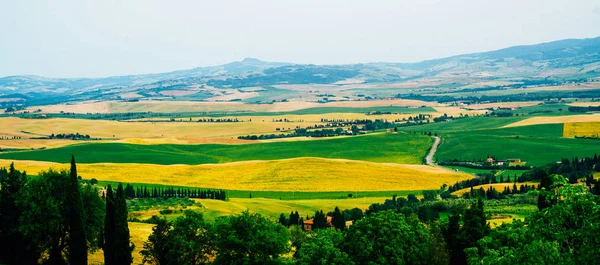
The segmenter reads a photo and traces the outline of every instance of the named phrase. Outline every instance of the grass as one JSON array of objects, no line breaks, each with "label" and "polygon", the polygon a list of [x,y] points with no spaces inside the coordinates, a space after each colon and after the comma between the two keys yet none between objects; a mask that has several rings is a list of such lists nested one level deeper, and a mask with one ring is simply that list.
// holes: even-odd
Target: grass
[{"label": "grass", "polygon": [[[417,191],[427,189],[437,189],[444,184],[450,184],[472,177],[469,175],[440,168],[421,165],[405,165],[316,158],[299,158],[286,160],[241,162],[215,165],[169,165],[131,164],[78,164],[78,174],[85,179],[95,178],[101,181],[108,181],[128,183],[140,183],[230,190],[270,192],[270,197],[277,198],[283,194],[271,193],[275,191],[286,192],[335,192],[324,196],[330,198],[347,197],[348,193],[363,192],[380,192],[389,191],[382,196],[388,196],[398,191]],[[37,175],[41,171],[52,167],[58,169],[68,169],[70,165],[35,161],[15,161],[15,167],[26,171],[31,175]],[[8,166],[12,160],[1,160],[0,166]],[[245,192],[239,197],[246,197]],[[290,193],[283,193],[289,197]],[[297,195],[292,193],[292,198]]]},{"label": "grass", "polygon": [[141,145],[114,143],[89,143],[62,147],[51,149],[8,153],[0,154],[1,159],[28,160],[58,162],[65,162],[73,153],[80,163],[141,163],[165,165],[174,164],[211,164],[253,160],[270,160],[303,157],[312,157],[333,158],[408,164],[420,164],[431,144],[431,138],[422,135],[402,134],[372,134],[363,136],[330,139],[319,141],[281,142],[240,145],[222,145],[214,144],[192,145],[175,145],[171,144],[159,145]]}]

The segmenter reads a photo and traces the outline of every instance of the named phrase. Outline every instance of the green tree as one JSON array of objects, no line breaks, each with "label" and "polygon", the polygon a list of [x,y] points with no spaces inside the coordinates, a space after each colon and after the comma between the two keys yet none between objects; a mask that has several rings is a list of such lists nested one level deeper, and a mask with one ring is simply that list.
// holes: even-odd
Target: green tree
[{"label": "green tree", "polygon": [[167,259],[169,260],[169,264],[178,265],[178,264],[197,265],[210,263],[210,259],[214,254],[214,238],[211,225],[205,222],[202,214],[189,210],[184,212],[183,216],[176,219],[172,231],[169,232],[168,237],[169,238]]},{"label": "green tree", "polygon": [[135,247],[133,243],[130,240],[130,236],[127,219],[128,219],[127,205],[124,192],[123,185],[119,184],[116,194],[115,201],[115,233],[113,250],[114,252],[114,260],[115,264],[131,264],[133,261],[132,253]]},{"label": "green tree", "polygon": [[550,206],[531,214],[525,218],[525,222],[515,221],[510,224],[505,224],[493,230],[489,235],[478,241],[478,246],[465,250],[471,264],[597,264],[600,259],[600,237],[600,224],[598,217],[600,213],[600,205],[598,205],[598,197],[590,194],[583,185],[570,185],[567,179],[561,176],[553,175],[550,189],[556,192],[547,193],[547,198],[554,203]]},{"label": "green tree", "polygon": [[68,211],[69,235],[68,239],[69,253],[68,259],[70,265],[80,264],[84,265],[87,264],[87,255],[88,251],[87,246],[87,241],[85,232],[83,203],[81,196],[76,165],[74,156],[72,154],[70,173],[70,188],[67,194]]},{"label": "green tree", "polygon": [[283,213],[281,213],[279,218],[279,222],[281,225],[288,226],[288,221]]},{"label": "green tree", "polygon": [[141,252],[143,259],[143,264],[164,265],[168,265],[168,260],[167,255],[169,252],[169,235],[171,228],[172,224],[164,218],[158,218],[156,225],[152,228],[152,232],[143,246],[143,250]]},{"label": "green tree", "polygon": [[552,196],[550,189],[553,183],[553,177],[548,175],[548,174],[543,173],[545,174],[542,175],[539,187],[540,191],[541,191],[538,196],[538,209],[541,210],[550,207],[552,204],[552,200],[547,196]]},{"label": "green tree", "polygon": [[405,218],[403,214],[396,213],[392,211],[382,211],[370,215],[350,226],[346,233],[342,246],[344,252],[348,253],[353,261],[357,264],[429,264],[430,248],[429,244],[430,236],[426,227],[414,217]]},{"label": "green tree", "polygon": [[23,237],[23,235],[19,230],[20,222],[20,218],[22,214],[22,208],[18,207],[18,197],[24,188],[27,180],[26,173],[16,170],[12,162],[7,172],[4,168],[0,170],[0,259],[0,263],[14,264],[23,263],[31,263],[36,261],[40,254],[34,249],[30,248]]},{"label": "green tree", "polygon": [[115,214],[115,199],[111,185],[109,184],[106,190],[105,200],[106,204],[105,208],[104,233],[103,252],[104,250],[104,261],[106,265],[111,265],[116,264],[115,261],[114,247],[115,245],[116,227]]},{"label": "green tree", "polygon": [[285,254],[290,252],[290,235],[288,231],[285,227],[266,218],[262,215],[246,211],[238,215],[218,218],[215,222],[216,241],[215,244],[217,254],[214,261],[215,264],[277,264],[281,255]]},{"label": "green tree", "polygon": [[464,250],[468,248],[474,247],[477,245],[477,241],[484,237],[491,231],[487,221],[484,209],[484,203],[482,198],[478,197],[477,201],[470,205],[470,207],[465,210],[463,217],[463,225],[460,230],[456,240],[454,242],[457,252],[453,252],[452,264],[467,264],[467,257]]},{"label": "green tree", "polygon": [[340,229],[342,230],[346,228],[346,223],[343,215],[338,207],[335,207],[332,218],[332,224],[336,229]]},{"label": "green tree", "polygon": [[[65,170],[58,172],[51,169],[40,173],[38,178],[30,180],[26,189],[21,193],[18,205],[24,210],[20,220],[21,225],[19,229],[25,237],[30,247],[39,253],[43,253],[42,257],[50,264],[66,264],[65,257],[70,257],[69,252],[73,249],[69,246],[70,240],[70,216],[72,212],[71,201],[74,197],[68,193],[73,189],[72,176]],[[95,198],[84,189],[79,186],[81,196],[91,198],[93,203],[84,206],[82,220],[93,220],[97,223],[102,219],[100,197],[96,194]],[[84,228],[85,238],[84,246],[92,246],[97,238],[97,228],[86,225]],[[95,246],[89,249],[94,251]],[[99,209],[92,207],[100,207]]]},{"label": "green tree", "polygon": [[306,239],[302,242],[302,247],[298,250],[296,260],[297,264],[304,265],[320,264],[323,265],[329,264],[336,265],[336,264],[343,265],[351,265],[355,263],[350,259],[349,255],[341,250],[341,246],[344,240],[344,236],[342,232],[334,229],[321,229],[314,232],[307,234]]}]

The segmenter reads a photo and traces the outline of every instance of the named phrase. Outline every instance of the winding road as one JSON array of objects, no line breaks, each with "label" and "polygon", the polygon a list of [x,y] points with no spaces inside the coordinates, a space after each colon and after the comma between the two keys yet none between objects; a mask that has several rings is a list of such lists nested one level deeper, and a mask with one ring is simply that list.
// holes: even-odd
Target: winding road
[{"label": "winding road", "polygon": [[433,136],[431,137],[435,139],[434,143],[431,148],[429,153],[426,158],[426,164],[432,166],[436,166],[438,165],[433,163],[433,158],[441,141],[441,138],[437,136]]}]

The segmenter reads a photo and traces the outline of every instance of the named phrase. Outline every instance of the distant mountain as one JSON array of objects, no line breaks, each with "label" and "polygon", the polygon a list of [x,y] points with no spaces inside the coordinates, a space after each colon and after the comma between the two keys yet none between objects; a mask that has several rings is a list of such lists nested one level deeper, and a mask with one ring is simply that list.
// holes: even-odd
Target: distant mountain
[{"label": "distant mountain", "polygon": [[[336,86],[351,83],[364,83],[375,84],[400,83],[412,80],[421,80],[434,79],[441,84],[474,84],[485,81],[509,81],[529,79],[550,79],[554,80],[588,78],[598,78],[600,74],[600,37],[588,39],[569,39],[533,45],[516,46],[494,51],[461,55],[413,63],[375,63],[344,65],[303,65],[287,63],[267,62],[252,58],[217,66],[196,68],[156,74],[132,75],[101,78],[48,78],[36,76],[11,76],[0,78],[0,102],[7,104],[16,103],[30,105],[96,99],[94,100],[168,99],[178,98],[182,100],[237,100],[235,93],[243,93],[250,90],[269,95],[277,88],[280,95],[281,89],[273,86],[296,84],[331,84]],[[296,90],[286,94],[298,94]],[[268,96],[258,99],[266,100]],[[228,91],[232,89],[240,91]]]}]

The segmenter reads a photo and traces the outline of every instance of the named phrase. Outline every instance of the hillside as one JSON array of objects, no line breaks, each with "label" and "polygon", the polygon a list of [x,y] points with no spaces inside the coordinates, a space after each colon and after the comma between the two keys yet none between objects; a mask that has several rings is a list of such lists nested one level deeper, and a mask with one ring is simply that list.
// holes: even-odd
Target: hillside
[{"label": "hillside", "polygon": [[223,65],[190,69],[164,73],[96,78],[83,78],[69,79],[32,76],[12,76],[0,78],[0,102],[4,107],[23,105],[42,105],[89,100],[121,100],[126,101],[147,100],[240,101],[259,103],[286,100],[322,102],[392,97],[397,95],[433,101],[440,96],[460,97],[469,96],[471,92],[525,88],[533,86],[556,86],[570,83],[585,84],[591,83],[595,88],[600,74],[600,37],[589,39],[571,39],[533,45],[511,47],[494,51],[461,55],[415,63],[375,63],[344,65],[308,65],[266,62],[251,58]]}]

